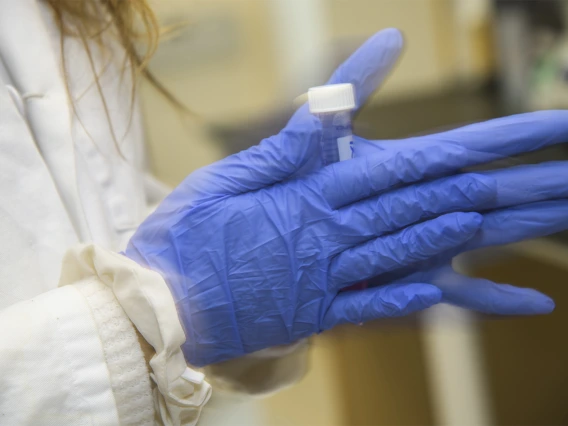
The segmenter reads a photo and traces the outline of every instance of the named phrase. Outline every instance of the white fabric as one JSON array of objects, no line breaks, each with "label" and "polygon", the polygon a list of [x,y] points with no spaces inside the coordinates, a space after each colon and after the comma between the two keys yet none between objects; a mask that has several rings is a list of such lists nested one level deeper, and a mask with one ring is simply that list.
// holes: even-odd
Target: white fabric
[{"label": "white fabric", "polygon": [[[202,374],[186,369],[178,347],[183,338],[172,301],[161,278],[147,271],[135,272],[136,267],[114,253],[123,249],[131,234],[167,191],[145,173],[142,123],[136,104],[132,111],[129,72],[121,73],[124,53],[115,48],[108,53],[92,45],[92,53],[109,114],[105,110],[82,42],[71,39],[64,42],[69,88],[77,109],[70,108],[62,68],[60,36],[48,6],[39,0],[0,0],[0,241],[0,334],[0,425],[83,425],[146,424],[157,409],[170,424],[193,424],[209,393]],[[126,313],[157,351],[151,366],[156,384],[152,389],[147,365],[143,365],[142,350],[134,338],[135,330]],[[284,376],[286,384],[304,368],[302,362],[288,376],[278,369],[278,352],[272,353],[276,375],[267,379],[268,386],[243,386],[247,393],[277,389],[281,382],[273,378]],[[95,243],[99,247],[75,251],[67,259],[64,283],[73,284],[57,289],[64,253],[81,243]],[[144,285],[137,289],[134,284],[140,276]],[[146,408],[151,397],[155,407]],[[223,371],[233,371],[230,362]],[[120,144],[121,158],[114,144]],[[247,376],[230,381],[246,381]]]},{"label": "white fabric", "polygon": [[157,385],[157,390],[154,394],[154,402],[163,423],[167,425],[195,425],[203,406],[211,397],[211,387],[204,379],[204,375],[188,368],[180,347],[186,339],[177,315],[172,295],[160,275],[155,272],[145,269],[121,255],[103,250],[95,246],[88,246],[81,249],[77,249],[69,252],[65,259],[60,285],[70,285],[95,275],[112,290],[125,312],[148,343],[152,345],[156,352],[150,361],[151,376]]},{"label": "white fabric", "polygon": [[[69,214],[69,218],[76,232],[85,239],[88,235],[87,226],[78,195],[73,144],[71,133],[71,117],[67,95],[56,55],[45,53],[52,51],[49,38],[45,37],[45,23],[41,20],[39,6],[31,0],[18,1],[2,0],[1,6],[2,12],[0,31],[0,51],[5,65],[9,65],[9,74],[15,87],[23,90],[29,127],[56,186],[59,194]],[[32,32],[27,25],[17,25],[24,17],[40,26]],[[29,66],[29,57],[34,58],[33,66]],[[25,56],[21,54],[23,45],[27,51]]]},{"label": "white fabric", "polygon": [[[6,85],[0,82],[0,238],[3,243],[0,247],[0,308],[21,300],[25,300],[55,287],[59,276],[61,259],[67,249],[79,241],[59,196],[58,191],[29,131],[27,123],[19,112],[16,104]],[[4,15],[0,12],[0,27],[3,27],[2,20]]]},{"label": "white fabric", "polygon": [[85,298],[96,326],[109,374],[110,382],[114,396],[121,426],[151,426],[154,422],[154,407],[148,369],[134,327],[116,299],[111,289],[90,274],[85,274],[85,279],[74,285]]},{"label": "white fabric", "polygon": [[[0,308],[42,293],[57,286],[61,260],[66,250],[81,242],[94,242],[105,248],[117,251],[123,249],[130,235],[147,215],[148,205],[144,164],[143,133],[139,111],[135,105],[131,121],[130,80],[128,70],[121,79],[122,54],[106,55],[93,45],[93,54],[114,131],[124,159],[118,154],[98,88],[93,83],[94,75],[81,42],[72,38],[65,43],[70,91],[76,106],[76,116],[69,105],[61,64],[60,36],[48,6],[37,0],[0,0],[0,238],[11,243],[0,246]],[[156,198],[155,191],[151,191],[152,202]]]},{"label": "white fabric", "polygon": [[[148,373],[131,323],[108,293],[103,297],[115,308],[102,312],[97,293],[90,287],[98,283],[81,284],[80,290],[56,289],[65,252],[80,242],[95,242],[110,250],[122,250],[128,238],[164,193],[163,189],[144,173],[141,122],[136,105],[130,122],[130,85],[128,72],[120,80],[122,56],[106,56],[94,46],[93,54],[113,126],[111,130],[97,87],[93,83],[93,72],[80,41],[72,39],[65,44],[71,94],[76,101],[77,115],[70,109],[62,72],[59,34],[48,6],[35,0],[0,0],[0,239],[0,308],[12,305],[0,323],[2,331],[14,333],[6,338],[0,333],[4,388],[12,391],[0,393],[4,424],[50,424],[49,411],[69,413],[69,417],[55,416],[52,424],[142,424],[153,419],[154,409]],[[34,312],[35,301],[14,304],[39,295],[43,306],[53,304],[53,311]],[[11,355],[21,342],[16,336],[26,336],[25,362]],[[38,377],[40,383],[28,397],[25,390]],[[65,358],[56,347],[83,349],[87,352],[68,350]],[[68,314],[57,309],[67,303],[75,310]],[[80,303],[63,298],[67,293],[83,299]],[[82,363],[81,374],[74,374],[73,362]],[[126,362],[125,354],[137,359],[133,366]],[[76,391],[75,387],[93,390],[94,395]],[[132,406],[145,420],[133,418]],[[170,318],[178,319],[172,301]],[[116,149],[115,140],[120,143],[122,158]],[[159,371],[155,376],[158,382],[163,381]],[[177,353],[183,334],[177,340]],[[123,346],[131,347],[121,354]],[[97,394],[106,395],[104,402]]]},{"label": "white fabric", "polygon": [[67,287],[48,292],[28,301],[19,303],[0,312],[0,381],[0,403],[1,423],[8,425],[118,425],[118,414],[110,385],[109,376],[97,331],[85,300],[75,288]]}]

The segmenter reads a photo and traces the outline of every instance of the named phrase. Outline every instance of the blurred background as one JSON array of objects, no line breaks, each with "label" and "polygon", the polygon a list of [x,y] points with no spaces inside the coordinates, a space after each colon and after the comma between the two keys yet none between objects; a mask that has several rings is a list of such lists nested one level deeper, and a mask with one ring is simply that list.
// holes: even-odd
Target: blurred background
[{"label": "blurred background", "polygon": [[[294,110],[294,100],[312,86],[323,84],[336,66],[372,34],[386,27],[398,27],[406,36],[407,50],[393,75],[355,119],[356,132],[368,138],[397,138],[435,131],[517,112],[539,109],[568,108],[568,0],[501,1],[497,0],[154,0],[154,5],[163,26],[180,28],[164,40],[150,67],[162,83],[200,117],[194,121],[182,117],[151,87],[143,87],[143,102],[147,123],[149,153],[154,173],[168,185],[177,185],[190,171],[251,146],[279,130]],[[535,318],[486,319],[446,306],[426,312],[415,324],[349,327],[314,338],[310,372],[300,385],[266,399],[250,400],[230,395],[216,395],[205,413],[204,425],[296,425],[300,426],[401,425],[568,425],[568,342],[565,330],[568,319],[568,236],[561,235],[465,256],[458,260],[458,267],[467,273],[522,286],[533,286],[555,298],[558,307],[551,316]],[[514,160],[520,162],[568,159],[566,145]]]}]

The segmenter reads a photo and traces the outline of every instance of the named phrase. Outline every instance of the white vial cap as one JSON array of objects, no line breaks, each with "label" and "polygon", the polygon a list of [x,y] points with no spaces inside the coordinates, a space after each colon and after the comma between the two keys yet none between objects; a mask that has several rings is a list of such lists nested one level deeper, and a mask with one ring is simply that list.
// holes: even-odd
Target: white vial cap
[{"label": "white vial cap", "polygon": [[308,92],[309,107],[312,114],[318,114],[336,112],[341,111],[352,110],[356,108],[354,85],[350,84],[335,84],[310,88]]}]

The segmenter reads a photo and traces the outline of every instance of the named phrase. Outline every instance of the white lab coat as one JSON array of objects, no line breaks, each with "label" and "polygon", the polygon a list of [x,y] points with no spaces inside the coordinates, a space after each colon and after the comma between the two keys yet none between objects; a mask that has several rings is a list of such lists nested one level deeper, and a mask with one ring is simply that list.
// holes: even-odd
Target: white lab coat
[{"label": "white lab coat", "polygon": [[[120,73],[124,53],[116,47],[110,55],[93,46],[93,54],[113,126],[111,130],[85,51],[79,40],[68,40],[65,45],[70,93],[75,100],[76,112],[71,108],[62,72],[60,37],[49,8],[38,0],[0,0],[0,241],[0,425],[106,425],[195,424],[213,388],[217,386],[250,393],[267,393],[301,378],[305,368],[305,345],[270,350],[200,372],[186,366],[179,348],[185,337],[167,286],[158,274],[144,269],[118,254],[138,225],[167,191],[145,171],[142,124],[137,106],[131,115],[129,73]],[[259,365],[266,375],[248,374]],[[114,140],[118,140],[124,160],[117,153]]]}]

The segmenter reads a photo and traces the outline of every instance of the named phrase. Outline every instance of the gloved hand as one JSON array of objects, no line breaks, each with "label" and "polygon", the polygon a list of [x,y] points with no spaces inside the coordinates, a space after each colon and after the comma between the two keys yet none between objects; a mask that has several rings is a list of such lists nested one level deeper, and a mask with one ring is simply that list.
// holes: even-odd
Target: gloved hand
[{"label": "gloved hand", "polygon": [[[481,221],[478,213],[443,213],[481,208],[494,198],[494,182],[479,175],[453,177],[377,195],[405,181],[421,180],[424,170],[440,167],[439,161],[452,161],[452,155],[437,155],[423,163],[401,156],[395,168],[384,168],[382,158],[369,157],[336,164],[303,178],[284,182],[265,182],[241,191],[220,189],[219,182],[225,180],[238,184],[242,177],[250,185],[248,164],[263,164],[264,176],[275,174],[281,163],[270,158],[260,159],[258,150],[253,150],[254,156],[227,159],[205,169],[205,173],[220,173],[216,179],[205,178],[199,173],[191,176],[166,199],[135,233],[125,253],[128,257],[161,273],[171,288],[186,329],[187,339],[184,351],[188,361],[197,366],[225,360],[272,346],[287,344],[349,320],[366,321],[387,316],[403,315],[439,302],[441,293],[435,286],[422,283],[388,286],[362,292],[338,294],[341,289],[358,280],[410,265],[464,244],[478,231]],[[383,204],[396,207],[387,213],[379,208]],[[428,217],[443,216],[408,227]]]},{"label": "gloved hand", "polygon": [[[462,247],[416,265],[413,274],[408,270],[385,274],[370,281],[373,286],[420,281],[435,284],[443,291],[443,302],[484,313],[522,315],[547,313],[553,310],[555,302],[534,290],[497,284],[488,280],[471,278],[454,272],[451,266],[451,258],[459,253],[484,247],[507,244],[531,238],[541,237],[568,229],[568,162],[550,162],[536,165],[527,165],[483,172],[483,176],[490,177],[496,183],[497,195],[483,212],[484,220],[482,227],[475,237]],[[395,153],[401,150],[412,150],[430,146],[462,146],[469,150],[472,162],[467,165],[503,158],[527,150],[537,149],[551,144],[568,141],[568,111],[545,111],[531,114],[525,114],[493,120],[438,134],[398,141],[369,141],[357,138],[354,145],[355,156],[360,156]]]},{"label": "gloved hand", "polygon": [[[436,170],[462,164],[461,151],[432,149],[425,157],[402,154],[391,164],[385,165],[383,156],[363,158],[341,163],[319,170],[319,122],[302,107],[282,132],[255,147],[200,170],[188,177],[139,228],[131,240],[125,253],[130,258],[161,273],[171,289],[187,334],[184,352],[188,361],[197,366],[223,361],[271,346],[287,344],[347,321],[365,321],[382,317],[403,315],[439,303],[441,292],[436,286],[421,283],[387,286],[362,292],[337,294],[340,290],[355,281],[412,264],[460,246],[469,240],[481,226],[480,214],[458,212],[479,209],[495,197],[494,182],[479,175],[453,177],[389,192],[400,184],[419,181]],[[331,81],[356,83],[361,104],[392,65],[402,46],[400,34],[392,29],[376,36],[339,69]],[[382,203],[393,207],[388,211],[382,210]]]},{"label": "gloved hand", "polygon": [[[431,306],[441,299],[442,291],[431,284],[402,282],[363,291],[338,294],[339,290],[357,281],[413,265],[461,247],[481,225],[477,213],[444,213],[467,210],[482,210],[495,199],[496,184],[492,178],[477,174],[460,175],[404,188],[399,186],[454,173],[464,166],[491,159],[491,155],[471,158],[471,152],[463,146],[434,144],[389,154],[382,152],[321,168],[319,145],[319,123],[304,107],[298,111],[284,130],[255,147],[200,170],[186,179],[142,225],[131,240],[125,254],[138,262],[162,273],[172,291],[187,334],[184,352],[188,361],[198,366],[229,359],[267,347],[289,343],[342,322],[360,322],[383,317],[402,315]],[[330,83],[349,82],[356,85],[360,106],[391,67],[402,46],[400,34],[394,30],[388,30],[375,36],[334,74]],[[544,128],[550,142],[560,136],[556,129]],[[493,132],[482,131],[477,137],[487,140]],[[499,155],[499,145],[492,145],[490,149]],[[520,137],[513,125],[509,132]]]}]

